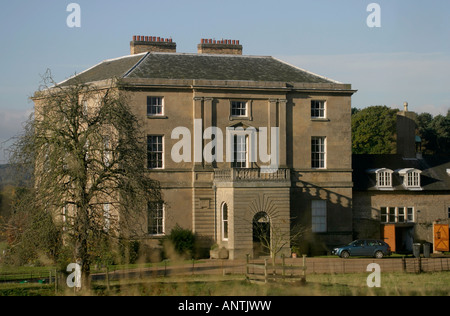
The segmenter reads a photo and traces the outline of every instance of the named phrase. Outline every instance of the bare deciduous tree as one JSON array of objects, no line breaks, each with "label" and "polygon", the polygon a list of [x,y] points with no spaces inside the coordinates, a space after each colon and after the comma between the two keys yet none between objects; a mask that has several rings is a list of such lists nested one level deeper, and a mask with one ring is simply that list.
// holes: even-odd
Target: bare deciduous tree
[{"label": "bare deciduous tree", "polygon": [[[275,265],[275,260],[279,253],[281,252],[292,244],[300,241],[309,230],[306,226],[295,222],[293,218],[281,216],[277,212],[272,210],[269,214],[262,212],[255,214],[252,225],[253,237],[257,240],[256,243],[269,253],[272,260],[272,264]],[[291,223],[295,223],[292,226]]]},{"label": "bare deciduous tree", "polygon": [[149,201],[161,201],[159,184],[148,177],[145,170],[147,156],[145,137],[141,133],[139,121],[128,105],[125,91],[121,87],[119,80],[111,80],[107,86],[99,86],[80,83],[68,85],[57,85],[48,72],[44,77],[44,85],[33,97],[35,104],[35,111],[26,124],[24,133],[18,137],[11,149],[11,162],[23,169],[33,170],[33,203],[29,207],[41,213],[50,213],[56,223],[60,223],[63,231],[63,242],[73,245],[73,259],[81,263],[84,280],[89,275],[92,252],[99,240],[106,236],[116,238],[123,235],[134,237],[138,232],[133,229],[137,217],[144,218]]}]

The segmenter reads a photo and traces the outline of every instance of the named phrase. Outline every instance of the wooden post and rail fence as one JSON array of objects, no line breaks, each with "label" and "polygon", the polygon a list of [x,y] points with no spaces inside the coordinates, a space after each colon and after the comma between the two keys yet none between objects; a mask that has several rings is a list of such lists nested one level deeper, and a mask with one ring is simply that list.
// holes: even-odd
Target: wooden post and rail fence
[{"label": "wooden post and rail fence", "polygon": [[252,282],[258,283],[281,282],[287,282],[306,283],[306,255],[303,255],[303,260],[301,266],[286,265],[285,258],[283,254],[281,264],[269,265],[268,262],[268,258],[264,259],[264,264],[258,264],[250,262],[250,257],[247,253],[246,264],[246,279]]}]

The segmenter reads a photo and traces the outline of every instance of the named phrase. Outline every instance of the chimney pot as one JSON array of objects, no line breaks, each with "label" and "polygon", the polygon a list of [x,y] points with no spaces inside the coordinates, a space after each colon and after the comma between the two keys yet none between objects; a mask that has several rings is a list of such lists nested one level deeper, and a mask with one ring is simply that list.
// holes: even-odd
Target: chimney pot
[{"label": "chimney pot", "polygon": [[242,46],[240,45],[238,40],[224,39],[210,39],[202,38],[198,47],[198,54],[221,54],[238,55],[242,55]]},{"label": "chimney pot", "polygon": [[176,43],[172,41],[172,38],[167,38],[152,36],[133,35],[133,40],[130,44],[131,55],[138,54],[145,52],[159,52],[176,53]]},{"label": "chimney pot", "polygon": [[408,102],[404,102],[404,111],[407,112],[408,110]]}]

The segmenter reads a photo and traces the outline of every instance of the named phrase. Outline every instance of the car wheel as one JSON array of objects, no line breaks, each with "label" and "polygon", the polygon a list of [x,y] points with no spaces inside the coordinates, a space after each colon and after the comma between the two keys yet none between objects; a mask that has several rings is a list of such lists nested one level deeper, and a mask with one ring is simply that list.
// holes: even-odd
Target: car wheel
[{"label": "car wheel", "polygon": [[384,255],[382,251],[377,251],[375,254],[375,258],[380,259],[381,259],[385,256]]},{"label": "car wheel", "polygon": [[340,258],[346,258],[344,259],[349,258],[350,255],[348,251],[343,251],[340,256],[342,257]]}]

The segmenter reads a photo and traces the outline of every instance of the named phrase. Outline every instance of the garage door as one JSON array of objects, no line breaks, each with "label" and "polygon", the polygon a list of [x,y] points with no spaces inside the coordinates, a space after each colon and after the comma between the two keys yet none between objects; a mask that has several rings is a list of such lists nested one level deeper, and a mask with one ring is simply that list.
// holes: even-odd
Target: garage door
[{"label": "garage door", "polygon": [[434,250],[437,251],[450,251],[449,246],[449,225],[441,224],[434,224],[433,234],[434,236]]}]

